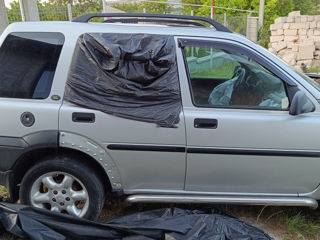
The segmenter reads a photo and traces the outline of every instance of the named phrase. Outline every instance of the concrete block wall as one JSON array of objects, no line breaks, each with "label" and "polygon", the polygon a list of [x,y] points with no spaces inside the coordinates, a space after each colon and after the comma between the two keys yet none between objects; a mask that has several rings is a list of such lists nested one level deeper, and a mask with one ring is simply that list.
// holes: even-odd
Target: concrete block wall
[{"label": "concrete block wall", "polygon": [[274,24],[270,25],[271,34],[269,48],[270,51],[277,55],[289,64],[298,69],[304,69],[303,64],[308,68],[316,64],[320,65],[320,15],[310,16],[300,14],[300,11],[295,11],[290,13],[287,17],[280,17],[275,20]]}]

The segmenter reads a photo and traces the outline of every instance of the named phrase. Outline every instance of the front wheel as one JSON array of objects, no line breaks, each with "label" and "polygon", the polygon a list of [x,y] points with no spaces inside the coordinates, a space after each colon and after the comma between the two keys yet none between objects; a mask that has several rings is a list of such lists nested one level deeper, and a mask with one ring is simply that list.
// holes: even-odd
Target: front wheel
[{"label": "front wheel", "polygon": [[20,190],[20,199],[23,204],[31,205],[35,207],[48,209],[52,211],[64,213],[83,218],[94,220],[98,217],[103,206],[104,200],[104,189],[99,178],[93,170],[81,162],[67,156],[57,156],[55,157],[50,157],[32,167],[25,175],[22,180]]}]

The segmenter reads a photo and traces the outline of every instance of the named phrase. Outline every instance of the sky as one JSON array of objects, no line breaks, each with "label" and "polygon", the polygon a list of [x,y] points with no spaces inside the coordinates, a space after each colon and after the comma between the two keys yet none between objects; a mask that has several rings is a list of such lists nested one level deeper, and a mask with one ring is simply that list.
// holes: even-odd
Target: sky
[{"label": "sky", "polygon": [[5,0],[5,4],[7,8],[8,7],[11,6],[8,4],[14,0]]}]

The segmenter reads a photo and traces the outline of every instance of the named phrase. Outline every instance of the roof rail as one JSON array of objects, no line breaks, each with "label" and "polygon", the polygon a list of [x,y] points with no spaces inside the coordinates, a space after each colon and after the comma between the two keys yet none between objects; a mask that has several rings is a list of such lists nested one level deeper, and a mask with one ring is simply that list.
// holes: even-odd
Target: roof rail
[{"label": "roof rail", "polygon": [[[153,20],[157,19],[177,19],[188,20],[192,23],[191,21],[201,21],[207,23],[208,23],[212,26],[218,31],[225,32],[232,32],[232,31],[220,23],[216,21],[206,17],[194,16],[179,15],[167,14],[156,14],[136,13],[95,13],[91,14],[86,14],[78,17],[73,20],[73,22],[88,22],[93,18],[105,17],[108,18],[108,17],[113,18],[152,18]],[[172,23],[172,20],[167,22]],[[165,22],[166,21],[162,20],[161,22]],[[121,19],[118,20],[121,21]]]},{"label": "roof rail", "polygon": [[170,24],[187,25],[191,25],[199,27],[207,27],[203,24],[198,22],[192,21],[181,20],[167,19],[148,18],[120,18],[122,19],[116,18],[111,18],[103,21],[103,22],[108,23],[115,23],[119,22],[124,23],[129,23],[138,24],[139,22],[154,23],[165,23]]}]

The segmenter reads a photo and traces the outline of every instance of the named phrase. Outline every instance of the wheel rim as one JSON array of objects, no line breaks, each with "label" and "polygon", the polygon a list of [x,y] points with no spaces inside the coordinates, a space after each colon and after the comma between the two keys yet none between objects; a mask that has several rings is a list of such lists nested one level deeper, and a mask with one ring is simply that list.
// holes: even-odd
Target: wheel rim
[{"label": "wheel rim", "polygon": [[56,212],[66,213],[75,216],[79,217],[83,217],[88,210],[89,202],[89,197],[88,192],[84,185],[80,180],[73,176],[67,173],[63,172],[49,172],[39,177],[33,184],[31,188],[30,196],[31,204],[35,207],[47,209]]}]

